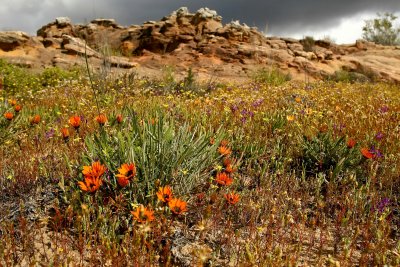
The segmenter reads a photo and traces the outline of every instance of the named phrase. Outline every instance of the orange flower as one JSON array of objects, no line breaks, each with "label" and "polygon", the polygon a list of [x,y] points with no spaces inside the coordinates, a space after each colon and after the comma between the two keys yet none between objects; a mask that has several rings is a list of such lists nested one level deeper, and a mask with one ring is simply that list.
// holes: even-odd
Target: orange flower
[{"label": "orange flower", "polygon": [[374,154],[370,152],[368,148],[362,148],[361,151],[362,154],[365,158],[370,159],[374,157]]},{"label": "orange flower", "polygon": [[103,114],[100,114],[96,117],[96,121],[100,124],[98,125],[103,126],[107,121],[107,117]]},{"label": "orange flower", "polygon": [[354,139],[350,138],[347,143],[347,147],[349,148],[353,148],[356,144],[356,141]]},{"label": "orange flower", "polygon": [[92,193],[97,191],[100,187],[102,183],[102,181],[100,177],[85,176],[85,180],[83,183],[82,181],[78,182],[79,187],[80,187],[83,191]]},{"label": "orange flower", "polygon": [[15,106],[16,104],[17,103],[15,99],[9,99],[8,102],[11,106]]},{"label": "orange flower", "polygon": [[232,153],[231,149],[227,148],[229,147],[224,146],[220,146],[218,149],[218,151],[221,155],[226,156],[230,155]]},{"label": "orange flower", "polygon": [[7,113],[4,113],[4,117],[8,120],[11,121],[12,120],[14,116],[13,113],[9,112],[5,112]]},{"label": "orange flower", "polygon": [[131,179],[132,181],[136,174],[136,168],[134,163],[130,163],[132,164],[122,164],[120,168],[118,169],[119,173],[119,174],[116,175],[118,184],[122,187],[126,187]]},{"label": "orange flower", "polygon": [[230,143],[228,141],[224,139],[225,140],[221,140],[220,145],[221,146],[227,147],[226,146]]},{"label": "orange flower", "polygon": [[232,192],[230,193],[224,195],[224,196],[228,203],[232,205],[233,205],[240,201],[239,200],[240,198],[238,194]]},{"label": "orange flower", "polygon": [[322,133],[324,133],[328,131],[328,126],[324,124],[325,125],[320,126],[319,131]]},{"label": "orange flower", "polygon": [[69,123],[70,125],[76,129],[78,129],[80,126],[81,122],[81,118],[78,116],[72,116],[71,118],[70,116]]},{"label": "orange flower", "polygon": [[216,176],[216,181],[219,185],[223,185],[230,186],[228,185],[232,184],[233,180],[227,173],[223,172],[222,173],[218,173]]},{"label": "orange flower", "polygon": [[92,166],[84,166],[83,169],[82,173],[83,173],[85,177],[99,177],[103,175],[107,168],[98,161],[97,161],[93,163],[92,162]]},{"label": "orange flower", "polygon": [[15,105],[14,108],[15,112],[17,112],[17,113],[21,111],[22,107],[21,105]]},{"label": "orange flower", "polygon": [[34,115],[31,119],[30,123],[33,125],[36,124],[40,123],[41,118],[40,115]]},{"label": "orange flower", "polygon": [[79,187],[84,191],[89,192],[93,192],[97,191],[100,187],[102,183],[101,177],[104,173],[106,169],[104,165],[100,164],[101,163],[97,161],[97,162],[92,163],[92,166],[84,166],[83,169],[82,173],[83,173],[85,177],[85,181],[83,183],[82,181],[78,182]]},{"label": "orange flower", "polygon": [[131,215],[132,214],[134,219],[140,223],[150,222],[154,220],[154,211],[142,205],[139,206],[135,209],[137,210],[131,211]]},{"label": "orange flower", "polygon": [[68,128],[62,128],[61,130],[61,134],[64,140],[66,141],[68,140],[70,135],[69,132]]},{"label": "orange flower", "polygon": [[171,200],[173,196],[171,187],[170,186],[166,186],[164,187],[160,187],[158,192],[156,194],[159,200],[165,203],[167,203]]},{"label": "orange flower", "polygon": [[116,120],[118,123],[122,123],[123,121],[123,116],[120,114],[118,114],[116,118]]},{"label": "orange flower", "polygon": [[232,161],[230,158],[226,157],[223,159],[223,164],[225,167],[231,165]]},{"label": "orange flower", "polygon": [[231,166],[230,164],[225,167],[225,172],[229,173],[230,174],[236,171],[232,166],[232,164]]},{"label": "orange flower", "polygon": [[172,198],[168,203],[168,205],[172,213],[173,213],[176,215],[182,214],[187,211],[187,204],[186,202],[181,200],[177,198]]}]

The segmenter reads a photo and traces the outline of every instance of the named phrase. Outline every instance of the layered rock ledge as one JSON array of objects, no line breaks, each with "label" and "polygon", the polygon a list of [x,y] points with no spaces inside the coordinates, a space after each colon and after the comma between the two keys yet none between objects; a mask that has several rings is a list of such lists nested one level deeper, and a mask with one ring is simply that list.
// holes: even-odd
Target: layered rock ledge
[{"label": "layered rock ledge", "polygon": [[345,45],[337,45],[329,41],[317,40],[311,44],[306,40],[298,40],[290,38],[268,37],[254,28],[236,21],[224,24],[216,11],[204,7],[191,14],[187,8],[183,7],[158,21],[148,21],[140,25],[121,26],[113,19],[96,19],[87,24],[74,24],[69,18],[61,17],[39,29],[36,36],[30,36],[22,32],[0,32],[0,57],[12,63],[31,68],[43,68],[51,66],[68,67],[83,64],[85,56],[93,66],[99,67],[105,64],[113,68],[122,69],[136,68],[136,70],[156,75],[164,65],[170,65],[183,74],[189,67],[205,77],[248,77],[249,73],[260,68],[273,66],[291,74],[294,79],[304,79],[305,75],[313,79],[321,79],[341,69],[359,73],[371,73],[378,79],[400,83],[400,47],[387,47],[359,40],[355,44]]}]

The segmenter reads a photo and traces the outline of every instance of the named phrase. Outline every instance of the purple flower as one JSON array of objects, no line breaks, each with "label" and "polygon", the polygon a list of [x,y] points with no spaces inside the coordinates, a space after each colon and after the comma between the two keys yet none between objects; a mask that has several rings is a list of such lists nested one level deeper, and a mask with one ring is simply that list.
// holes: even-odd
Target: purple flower
[{"label": "purple flower", "polygon": [[381,132],[378,132],[375,137],[377,140],[381,140],[384,136],[385,135]]},{"label": "purple flower", "polygon": [[389,107],[385,105],[383,106],[378,110],[382,113],[385,113],[389,111]]},{"label": "purple flower", "polygon": [[376,205],[375,209],[380,213],[382,213],[385,209],[386,207],[390,206],[390,201],[391,203],[390,199],[385,197],[386,198],[381,199],[381,201]]},{"label": "purple flower", "polygon": [[230,108],[232,112],[233,113],[234,113],[239,109],[237,105],[234,104],[230,106]]},{"label": "purple flower", "polygon": [[46,131],[45,136],[48,140],[49,139],[54,136],[55,132],[56,131],[52,128],[47,132]]},{"label": "purple flower", "polygon": [[241,112],[242,115],[245,116],[249,113],[248,112],[247,109],[243,109]]},{"label": "purple flower", "polygon": [[252,105],[253,105],[254,108],[257,108],[258,107],[263,103],[264,99],[258,99],[254,101]]},{"label": "purple flower", "polygon": [[247,118],[245,117],[241,117],[241,119],[240,119],[243,124],[245,124],[247,120]]},{"label": "purple flower", "polygon": [[370,153],[374,154],[374,158],[382,158],[383,156],[383,155],[379,149],[376,149],[373,145],[370,150]]}]

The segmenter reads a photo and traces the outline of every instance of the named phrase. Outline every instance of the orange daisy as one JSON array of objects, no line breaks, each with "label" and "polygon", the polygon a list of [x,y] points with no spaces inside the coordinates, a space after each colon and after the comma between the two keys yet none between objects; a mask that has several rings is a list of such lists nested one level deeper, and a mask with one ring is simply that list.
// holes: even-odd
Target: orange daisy
[{"label": "orange daisy", "polygon": [[99,124],[100,126],[104,126],[107,121],[107,117],[103,114],[98,114],[100,115],[96,116],[96,120]]},{"label": "orange daisy", "polygon": [[166,203],[168,203],[173,197],[172,188],[170,186],[166,186],[164,187],[160,187],[158,192],[156,194],[158,199],[163,202]]},{"label": "orange daisy", "polygon": [[133,211],[131,211],[131,215],[132,214],[134,219],[140,223],[150,222],[154,220],[154,211],[142,205],[140,205]]},{"label": "orange daisy", "polygon": [[239,202],[240,198],[241,197],[237,194],[233,192],[229,193],[224,195],[224,196],[226,200],[229,204],[234,205]]},{"label": "orange daisy", "polygon": [[374,156],[374,154],[370,152],[371,151],[367,148],[363,148],[360,150],[363,156],[368,159],[372,159]]},{"label": "orange daisy", "polygon": [[123,116],[120,114],[118,114],[116,118],[116,120],[118,123],[122,123],[123,121]]},{"label": "orange daisy", "polygon": [[231,166],[230,164],[225,167],[225,172],[229,173],[230,174],[231,174],[237,170],[233,168],[232,165]]},{"label": "orange daisy", "polygon": [[347,147],[349,148],[353,148],[356,144],[356,141],[354,139],[350,138],[347,143]]},{"label": "orange daisy", "polygon": [[61,131],[62,138],[66,141],[68,140],[70,135],[69,132],[68,128],[62,128]]},{"label": "orange daisy", "polygon": [[33,125],[36,124],[40,123],[41,118],[40,115],[34,115],[31,119],[30,123]]},{"label": "orange daisy", "polygon": [[177,198],[172,198],[168,203],[169,208],[173,214],[178,215],[182,214],[185,212],[187,212],[187,204],[186,202],[181,200]]},{"label": "orange daisy", "polygon": [[22,107],[21,105],[15,105],[14,108],[15,112],[17,112],[17,113],[21,111]]},{"label": "orange daisy", "polygon": [[84,166],[82,172],[85,177],[99,177],[101,176],[105,173],[106,169],[107,168],[98,161],[97,161],[93,163],[92,162],[92,166]]},{"label": "orange daisy", "polygon": [[8,102],[11,106],[15,106],[17,102],[15,99],[9,99]]},{"label": "orange daisy", "polygon": [[78,184],[82,191],[88,192],[92,193],[97,191],[100,187],[102,183],[102,181],[100,177],[85,176],[85,178],[84,182],[80,181]]},{"label": "orange daisy", "polygon": [[79,128],[81,123],[81,119],[80,116],[72,116],[71,118],[70,116],[69,123],[70,125],[76,129],[78,129]]},{"label": "orange daisy", "polygon": [[123,187],[127,186],[130,180],[134,180],[133,179],[136,175],[136,168],[134,163],[128,164],[125,163],[124,165],[123,163],[119,169],[118,168],[119,174],[116,175],[118,184],[122,187]]},{"label": "orange daisy", "polygon": [[7,113],[4,113],[4,116],[7,120],[11,121],[14,117],[13,113],[9,112],[5,112]]},{"label": "orange daisy", "polygon": [[218,173],[216,176],[216,181],[219,185],[223,185],[230,186],[228,185],[232,184],[233,180],[226,172],[221,172],[223,173]]},{"label": "orange daisy", "polygon": [[218,151],[221,155],[226,156],[230,155],[232,153],[231,149],[227,148],[229,147],[224,146],[220,146],[219,148],[218,146]]}]

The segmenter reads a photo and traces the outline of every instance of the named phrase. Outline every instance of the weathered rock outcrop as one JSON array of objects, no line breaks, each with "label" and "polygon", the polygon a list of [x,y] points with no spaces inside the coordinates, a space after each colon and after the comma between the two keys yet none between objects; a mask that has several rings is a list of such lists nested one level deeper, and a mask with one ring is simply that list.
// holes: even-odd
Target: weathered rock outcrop
[{"label": "weathered rock outcrop", "polygon": [[[190,67],[205,75],[215,75],[229,77],[245,77],[254,69],[271,66],[276,66],[290,73],[295,78],[303,79],[305,73],[312,78],[321,78],[343,68],[350,71],[360,72],[365,70],[384,80],[400,82],[400,47],[387,47],[360,40],[353,45],[337,45],[325,40],[316,40],[311,46],[304,41],[291,38],[267,37],[255,28],[233,21],[224,25],[221,18],[216,11],[204,7],[192,14],[187,8],[183,7],[158,21],[148,21],[140,25],[122,26],[112,19],[96,19],[87,24],[73,24],[69,18],[61,17],[39,29],[36,37],[31,37],[21,32],[0,32],[0,57],[9,59],[16,55],[20,58],[29,57],[32,67],[64,66],[79,64],[79,58],[89,57],[91,64],[102,64],[107,63],[114,67],[123,68],[139,67],[144,70],[156,70],[165,65],[174,65],[177,70],[185,71]],[[38,59],[32,58],[32,54],[38,55]]]}]

